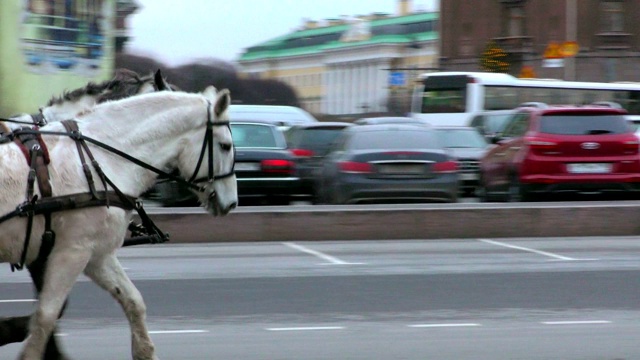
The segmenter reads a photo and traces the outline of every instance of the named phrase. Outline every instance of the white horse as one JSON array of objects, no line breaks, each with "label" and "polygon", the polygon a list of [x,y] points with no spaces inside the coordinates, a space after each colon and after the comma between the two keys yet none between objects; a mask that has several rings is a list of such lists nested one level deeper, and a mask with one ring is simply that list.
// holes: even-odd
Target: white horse
[{"label": "white horse", "polygon": [[[102,104],[77,119],[81,134],[117,149],[153,167],[166,170],[177,169],[184,178],[195,179],[210,178],[196,193],[207,211],[214,215],[225,215],[237,205],[237,186],[233,172],[235,152],[227,119],[227,109],[231,99],[227,90],[218,93],[211,87],[201,94],[157,92]],[[115,206],[100,206],[56,212],[52,214],[52,226],[56,234],[56,241],[48,259],[43,286],[36,311],[31,320],[30,332],[20,356],[20,360],[40,360],[48,338],[52,331],[64,302],[78,276],[83,273],[111,294],[121,305],[130,323],[132,339],[132,354],[134,359],[155,359],[154,348],[146,327],[146,308],[141,295],[123,270],[116,257],[116,251],[121,247],[132,212]],[[42,128],[44,142],[48,149],[51,161],[49,167],[51,188],[54,197],[86,192],[90,190],[81,165],[74,141],[70,136],[48,135],[48,132],[66,132],[61,123],[53,123]],[[15,143],[0,145],[0,216],[14,211],[18,205],[24,203],[29,167],[21,150]],[[138,197],[155,183],[157,174],[101,147],[90,144],[91,150],[104,173],[127,196]],[[0,224],[0,262],[18,263],[22,257],[27,220],[23,217],[14,217]],[[33,218],[33,229],[25,258],[27,265],[37,257],[45,225],[42,215]],[[207,147],[210,160],[198,166]],[[93,169],[93,177],[99,179],[99,174]],[[208,133],[211,139],[202,144]],[[106,190],[97,183],[98,191]]]},{"label": "white horse", "polygon": [[[56,122],[74,118],[83,113],[90,110],[98,104],[107,101],[117,100],[132,96],[158,91],[173,91],[175,87],[166,81],[160,70],[145,76],[140,76],[135,72],[125,69],[117,69],[113,78],[99,83],[89,82],[86,86],[65,92],[60,96],[52,97],[46,105],[40,108],[38,113],[33,115],[25,114],[16,115],[9,119],[12,122],[0,123],[0,133],[9,133],[14,130],[33,124],[38,124]],[[0,318],[0,346],[10,343],[24,341],[28,333],[29,316],[17,316],[19,317]],[[37,292],[41,290],[46,262],[46,255],[41,260],[31,264],[27,267],[32,278]],[[44,359],[63,359],[64,357],[60,352],[55,337],[51,336],[47,345]]]}]

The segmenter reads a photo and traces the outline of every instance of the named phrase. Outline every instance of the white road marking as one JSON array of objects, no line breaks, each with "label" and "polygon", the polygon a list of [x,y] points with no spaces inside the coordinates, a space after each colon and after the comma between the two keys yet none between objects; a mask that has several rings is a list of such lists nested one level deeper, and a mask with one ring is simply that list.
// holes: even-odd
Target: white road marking
[{"label": "white road marking", "polygon": [[434,328],[455,327],[474,327],[481,326],[480,324],[474,323],[433,323],[431,324],[419,324],[407,325],[408,327],[417,328]]},{"label": "white road marking", "polygon": [[167,330],[163,331],[149,331],[149,334],[181,334],[200,333],[206,333],[209,331],[205,330]]},{"label": "white road marking", "polygon": [[583,321],[550,321],[542,322],[542,324],[549,325],[580,325],[599,324],[608,324],[612,323],[611,321],[603,320],[585,320]]},{"label": "white road marking", "polygon": [[581,260],[556,254],[539,250],[518,246],[505,243],[491,240],[487,239],[478,239],[478,241],[495,245],[523,251],[530,252],[550,257],[561,260],[572,261]]},{"label": "white road marking", "polygon": [[307,331],[328,330],[341,330],[345,328],[341,326],[325,326],[323,327],[293,327],[271,328],[267,328],[264,330],[271,331]]},{"label": "white road marking", "polygon": [[292,242],[283,242],[282,244],[293,249],[315,256],[319,258],[328,262],[328,264],[335,265],[361,265],[364,263],[352,263],[344,261],[332,256],[323,253],[297,244]]},{"label": "white road marking", "polygon": [[10,299],[8,300],[0,300],[0,303],[12,303],[29,302],[37,302],[37,299]]}]

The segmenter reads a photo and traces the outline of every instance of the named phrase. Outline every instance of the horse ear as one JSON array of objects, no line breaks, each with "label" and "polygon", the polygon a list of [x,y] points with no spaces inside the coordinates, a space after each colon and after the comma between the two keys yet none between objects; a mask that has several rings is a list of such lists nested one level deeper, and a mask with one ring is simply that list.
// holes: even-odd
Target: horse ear
[{"label": "horse ear", "polygon": [[210,85],[211,86],[207,86],[203,92],[202,90],[202,95],[209,99],[212,102],[216,100],[217,94],[217,90],[214,86]]},{"label": "horse ear", "polygon": [[217,118],[225,111],[226,111],[231,101],[230,96],[230,91],[227,89],[222,89],[218,94],[214,108],[214,112]]},{"label": "horse ear", "polygon": [[156,87],[159,91],[172,91],[171,87],[168,84],[165,80],[161,73],[161,72],[160,68],[155,72],[154,76],[154,80]]}]

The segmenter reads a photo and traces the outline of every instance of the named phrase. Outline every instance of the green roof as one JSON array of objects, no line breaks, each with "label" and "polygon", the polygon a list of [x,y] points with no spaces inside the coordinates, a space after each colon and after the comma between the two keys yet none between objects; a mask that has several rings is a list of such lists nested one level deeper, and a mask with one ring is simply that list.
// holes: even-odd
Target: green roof
[{"label": "green roof", "polygon": [[[409,43],[415,41],[437,40],[438,36],[437,31],[421,32],[411,32],[400,34],[378,34],[364,40],[345,42],[333,40],[310,46],[304,46],[288,48],[283,48],[288,41],[332,34],[343,34],[351,25],[349,24],[338,25],[299,30],[267,41],[248,48],[240,57],[240,61],[246,61],[312,54],[331,49],[346,48],[356,46],[378,44]],[[397,25],[417,23],[428,21],[438,20],[440,13],[420,13],[403,16],[378,19],[369,21],[371,28],[388,25]]]}]

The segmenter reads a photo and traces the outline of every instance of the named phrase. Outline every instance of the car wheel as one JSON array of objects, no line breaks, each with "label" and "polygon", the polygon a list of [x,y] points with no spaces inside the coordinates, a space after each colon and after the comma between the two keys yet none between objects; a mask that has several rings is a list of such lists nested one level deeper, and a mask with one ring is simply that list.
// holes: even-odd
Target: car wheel
[{"label": "car wheel", "polygon": [[476,189],[476,195],[478,198],[479,202],[491,202],[495,201],[494,197],[492,196],[482,180],[481,180]]},{"label": "car wheel", "polygon": [[506,196],[506,202],[521,202],[530,201],[530,195],[523,186],[520,182],[517,176],[513,176],[509,184],[508,190]]},{"label": "car wheel", "polygon": [[347,202],[340,196],[339,191],[336,186],[334,186],[329,189],[328,190],[328,197],[327,195],[330,204],[343,204]]},{"label": "car wheel", "polygon": [[267,205],[284,206],[289,205],[292,199],[288,196],[272,196],[267,199]]}]

